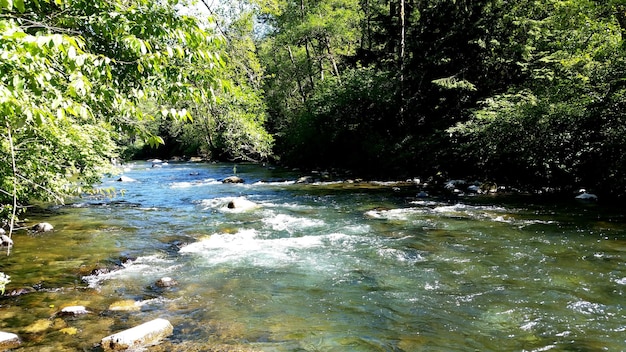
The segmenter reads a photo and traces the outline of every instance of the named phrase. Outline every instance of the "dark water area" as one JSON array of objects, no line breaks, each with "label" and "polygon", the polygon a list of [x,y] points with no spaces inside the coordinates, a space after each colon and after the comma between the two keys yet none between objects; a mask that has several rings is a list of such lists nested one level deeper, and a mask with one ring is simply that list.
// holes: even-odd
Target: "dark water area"
[{"label": "dark water area", "polygon": [[[261,351],[626,351],[626,218],[622,209],[571,200],[547,204],[528,197],[462,197],[452,202],[436,198],[416,199],[417,187],[386,182],[351,183],[341,182],[294,183],[301,173],[253,165],[176,163],[153,168],[149,162],[131,163],[123,174],[137,181],[115,182],[116,177],[104,180],[102,188],[115,188],[114,196],[77,199],[67,205],[28,215],[31,222],[47,221],[55,226],[55,232],[38,234],[17,232],[12,253],[0,259],[0,271],[12,277],[6,291],[32,287],[32,293],[0,298],[0,330],[18,334],[24,342],[18,351],[98,351],[102,337],[156,318],[169,319],[175,332],[155,350],[174,351],[246,350]],[[70,318],[57,316],[61,307],[82,304],[92,313]],[[161,277],[172,277],[179,285],[163,289],[154,284]],[[219,181],[235,172],[246,181],[242,184],[224,184]]]}]

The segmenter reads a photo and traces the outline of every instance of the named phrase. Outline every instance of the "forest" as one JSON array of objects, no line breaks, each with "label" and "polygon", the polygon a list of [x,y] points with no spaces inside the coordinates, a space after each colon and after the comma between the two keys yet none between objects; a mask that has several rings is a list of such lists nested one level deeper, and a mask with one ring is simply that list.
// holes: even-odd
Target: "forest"
[{"label": "forest", "polygon": [[525,190],[547,189],[567,193],[583,187],[616,201],[626,196],[626,43],[626,0],[245,0],[230,2],[170,0],[0,0],[0,217],[7,220],[36,200],[62,203],[67,196],[92,192],[103,174],[113,171],[112,161],[151,156],[201,156],[208,160],[267,162],[306,169],[348,170],[364,177],[466,178],[494,182]]}]

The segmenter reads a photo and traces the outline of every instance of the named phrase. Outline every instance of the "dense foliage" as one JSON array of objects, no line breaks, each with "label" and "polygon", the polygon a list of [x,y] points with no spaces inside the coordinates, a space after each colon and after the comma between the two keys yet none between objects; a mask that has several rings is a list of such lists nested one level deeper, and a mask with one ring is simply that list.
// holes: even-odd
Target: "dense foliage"
[{"label": "dense foliage", "polygon": [[258,0],[257,5],[268,32],[259,45],[261,58],[268,73],[265,88],[270,115],[269,125],[276,137],[276,151],[283,161],[314,167],[345,167],[373,173],[481,178],[521,187],[568,190],[583,186],[614,195],[626,194],[624,141],[624,42],[622,37],[626,31],[626,1],[560,0],[531,1],[478,0],[381,0],[359,1],[302,0],[296,1]]},{"label": "dense foliage", "polygon": [[[626,9],[617,2],[571,1],[553,3],[530,12],[530,16],[517,16],[526,33],[518,33],[516,42],[522,46],[524,55],[519,65],[524,75],[524,81],[509,86],[507,90],[482,101],[470,120],[449,129],[473,159],[475,169],[495,178],[523,184],[568,187],[589,185],[604,194],[626,195],[626,184],[623,178],[626,165],[623,155],[626,150],[624,123],[626,69],[621,25],[626,17]],[[521,14],[528,13],[528,5],[513,9]]]}]

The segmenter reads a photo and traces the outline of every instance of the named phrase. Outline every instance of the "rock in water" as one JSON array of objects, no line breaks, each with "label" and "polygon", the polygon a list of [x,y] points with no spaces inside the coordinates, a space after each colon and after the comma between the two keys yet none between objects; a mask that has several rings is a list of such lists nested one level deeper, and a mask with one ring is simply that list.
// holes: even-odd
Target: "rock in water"
[{"label": "rock in water", "polygon": [[19,338],[16,334],[11,333],[3,332],[0,331],[0,351],[3,351],[11,349],[18,347],[21,343],[20,339]]},{"label": "rock in water", "polygon": [[164,288],[176,286],[178,283],[178,282],[170,277],[164,277],[156,281],[156,286],[159,287]]},{"label": "rock in water", "polygon": [[0,234],[0,247],[7,247],[11,248],[13,246],[13,242],[12,239],[4,234]]},{"label": "rock in water", "polygon": [[312,183],[314,182],[314,178],[311,176],[305,176],[301,177],[297,180],[296,181],[297,184],[307,184]]},{"label": "rock in water", "polygon": [[62,309],[58,314],[58,315],[63,316],[75,316],[82,315],[90,313],[84,306],[70,306]]},{"label": "rock in water", "polygon": [[233,211],[247,211],[259,207],[259,205],[242,197],[238,197],[231,200],[227,203],[227,208],[232,210]]},{"label": "rock in water", "polygon": [[116,180],[119,182],[135,182],[136,180],[127,176],[122,176]]},{"label": "rock in water", "polygon": [[117,333],[106,337],[101,340],[101,345],[105,352],[133,349],[144,346],[155,345],[173,332],[173,327],[169,321],[164,319],[159,318],[140,325]]},{"label": "rock in water", "polygon": [[37,224],[32,227],[32,230],[36,232],[49,232],[53,230],[54,228],[52,225],[46,222],[42,222]]},{"label": "rock in water", "polygon": [[598,199],[597,195],[585,192],[582,193],[575,197],[576,199],[586,201],[597,201]]},{"label": "rock in water", "polygon": [[244,183],[244,180],[241,178],[237,176],[231,176],[222,180],[222,183]]}]

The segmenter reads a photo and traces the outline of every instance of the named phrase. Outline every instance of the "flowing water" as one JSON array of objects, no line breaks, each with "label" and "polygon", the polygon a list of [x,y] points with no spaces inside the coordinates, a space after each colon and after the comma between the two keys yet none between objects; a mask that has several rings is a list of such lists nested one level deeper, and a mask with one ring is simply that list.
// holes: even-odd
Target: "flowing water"
[{"label": "flowing water", "polygon": [[[332,182],[295,185],[298,174],[251,165],[236,165],[237,174],[247,181],[243,184],[222,184],[219,180],[233,173],[233,164],[173,164],[154,169],[147,163],[135,163],[124,173],[137,182],[104,181],[102,187],[116,187],[115,196],[97,199],[87,198],[31,216],[31,222],[48,221],[56,227],[52,234],[16,233],[13,253],[0,261],[0,270],[12,277],[6,291],[35,286],[36,292],[0,299],[0,330],[17,333],[23,340],[21,351],[97,351],[100,338],[158,317],[172,321],[174,333],[154,350],[183,351],[615,351],[626,350],[626,220],[621,212],[591,204],[537,205],[521,198],[514,202],[496,198],[463,198],[454,202],[415,198],[416,186],[393,189],[393,184]],[[84,305],[91,314],[68,318],[57,314],[63,306]],[[172,277],[179,285],[162,289],[154,283],[163,277]],[[126,305],[131,310],[114,310],[110,307]]]}]

